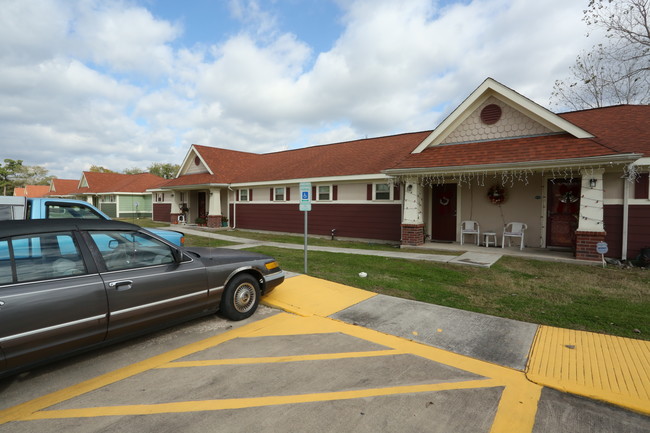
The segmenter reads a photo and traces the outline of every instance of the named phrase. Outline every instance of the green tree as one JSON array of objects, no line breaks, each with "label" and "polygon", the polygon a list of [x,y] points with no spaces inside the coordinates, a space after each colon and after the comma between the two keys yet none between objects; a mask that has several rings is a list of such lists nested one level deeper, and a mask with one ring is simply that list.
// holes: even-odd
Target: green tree
[{"label": "green tree", "polygon": [[15,186],[15,182],[17,175],[23,171],[23,160],[13,160],[8,158],[4,160],[4,164],[0,164],[0,185],[3,191],[3,195],[7,195],[8,190],[12,191]]},{"label": "green tree", "polygon": [[180,169],[180,165],[176,164],[166,163],[152,163],[148,168],[149,173],[156,175],[165,179],[170,179],[176,176],[176,175]]},{"label": "green tree", "polygon": [[650,0],[590,0],[583,19],[589,26],[605,30],[608,42],[593,47],[591,51],[580,54],[570,70],[572,77],[555,82],[552,98],[558,105],[565,105],[574,109],[593,108],[616,104],[650,104]]},{"label": "green tree", "polygon": [[128,168],[124,170],[123,171],[124,174],[140,174],[145,172],[145,171],[137,167],[131,167],[133,168]]},{"label": "green tree", "polygon": [[102,166],[95,165],[91,165],[91,166],[88,171],[92,172],[105,173],[115,173],[115,171],[113,171]]}]

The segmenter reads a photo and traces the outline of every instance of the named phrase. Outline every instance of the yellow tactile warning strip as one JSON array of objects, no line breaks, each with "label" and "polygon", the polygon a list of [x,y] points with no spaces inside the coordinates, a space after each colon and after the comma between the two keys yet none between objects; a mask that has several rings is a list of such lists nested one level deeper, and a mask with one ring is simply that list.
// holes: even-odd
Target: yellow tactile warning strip
[{"label": "yellow tactile warning strip", "polygon": [[267,305],[273,306],[295,314],[306,315],[328,316],[377,295],[375,293],[304,275],[287,278],[283,283],[268,295],[263,298],[263,302]]},{"label": "yellow tactile warning strip", "polygon": [[[0,425],[14,421],[49,420],[72,418],[80,419],[110,416],[144,416],[158,414],[207,412],[234,409],[368,398],[385,396],[473,389],[477,390],[500,389],[496,410],[490,429],[491,433],[512,432],[525,433],[533,430],[542,387],[528,381],[523,373],[354,325],[316,316],[301,316],[285,313],[281,313],[231,331],[182,347],[5,410],[0,411]],[[184,382],[181,371],[194,368],[204,369],[214,365],[239,365],[283,363],[289,368],[296,362],[312,362],[320,359],[372,357],[387,357],[408,354],[473,374],[477,377],[464,380],[433,381],[426,383],[369,387],[365,389],[348,389],[287,395],[261,395],[256,397],[211,399],[199,400],[188,394],[188,401],[176,401],[153,403],[128,404],[120,401],[125,394],[111,391],[111,386],[161,368],[181,370],[178,376],[166,376],[178,382],[176,389],[182,389]],[[199,362],[189,362],[182,359],[237,339],[334,333],[343,334],[383,346],[384,350],[364,352],[325,353],[302,356],[204,360]],[[100,388],[102,392],[96,407],[77,406],[75,398],[89,395]],[[112,394],[112,400],[106,400]]]},{"label": "yellow tactile warning strip", "polygon": [[538,384],[627,407],[645,414],[650,414],[650,342],[606,335],[544,326],[540,326],[533,345],[526,374],[529,379]]}]

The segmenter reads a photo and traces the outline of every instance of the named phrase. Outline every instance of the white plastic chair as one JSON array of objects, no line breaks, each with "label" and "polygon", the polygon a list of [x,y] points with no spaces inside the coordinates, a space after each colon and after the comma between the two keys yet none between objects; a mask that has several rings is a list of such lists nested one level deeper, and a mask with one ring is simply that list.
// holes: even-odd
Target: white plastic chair
[{"label": "white plastic chair", "polygon": [[524,244],[524,232],[527,228],[527,224],[518,222],[510,222],[505,225],[502,237],[502,248],[506,247],[505,246],[505,238],[508,237],[508,245],[511,246],[511,238],[520,238],[520,250],[523,250]]},{"label": "white plastic chair", "polygon": [[480,245],[480,228],[478,222],[474,221],[463,221],[461,224],[460,233],[461,231],[460,244],[463,245],[464,239],[464,235],[476,235],[476,245]]}]

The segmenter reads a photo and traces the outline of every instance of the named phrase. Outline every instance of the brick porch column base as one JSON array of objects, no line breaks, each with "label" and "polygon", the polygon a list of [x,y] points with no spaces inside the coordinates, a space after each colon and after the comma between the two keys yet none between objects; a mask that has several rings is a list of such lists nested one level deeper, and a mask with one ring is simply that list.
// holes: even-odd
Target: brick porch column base
[{"label": "brick porch column base", "polygon": [[222,216],[220,215],[212,216],[214,215],[208,215],[207,220],[207,226],[211,228],[216,228],[221,227]]},{"label": "brick porch column base", "polygon": [[413,246],[420,245],[424,244],[425,237],[424,232],[424,224],[401,224],[401,241],[402,245],[409,245]]},{"label": "brick porch column base", "polygon": [[584,260],[599,261],[601,260],[601,256],[597,253],[596,248],[597,243],[605,240],[606,232],[576,231],[576,251],[575,253],[576,259]]}]

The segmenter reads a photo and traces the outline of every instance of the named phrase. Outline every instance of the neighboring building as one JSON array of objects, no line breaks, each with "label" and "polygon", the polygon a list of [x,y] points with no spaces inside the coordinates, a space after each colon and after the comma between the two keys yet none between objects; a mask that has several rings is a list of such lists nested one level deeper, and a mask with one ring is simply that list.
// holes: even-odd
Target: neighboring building
[{"label": "neighboring building", "polygon": [[495,230],[500,242],[503,226],[510,221],[526,223],[525,242],[528,247],[573,249],[579,259],[597,260],[596,243],[607,241],[611,257],[633,258],[650,245],[650,198],[648,175],[650,160],[650,106],[618,106],[560,114],[555,114],[492,79],[487,79],[433,131],[374,138],[260,155],[195,145],[190,148],[177,177],[155,191],[154,218],[163,221],[176,221],[182,209],[187,209],[188,222],[204,216],[213,227],[227,216],[232,227],[299,233],[303,231],[303,215],[298,208],[299,182],[312,182],[314,202],[309,217],[309,233],[329,236],[334,229],[337,236],[395,241],[415,245],[429,241],[452,242],[460,240],[460,222],[467,220],[478,221],[482,232]]},{"label": "neighboring building", "polygon": [[[152,194],[146,190],[157,187],[166,181],[162,178],[149,173],[133,174],[83,172],[81,179],[77,183],[76,188],[72,190],[67,190],[65,194],[60,194],[58,190],[60,186],[56,186],[57,192],[50,195],[84,200],[91,203],[112,218],[143,217],[152,217]],[[63,188],[68,188],[66,184]]]},{"label": "neighboring building", "polygon": [[24,189],[19,187],[14,188],[14,196],[18,196],[34,198],[42,197],[49,192],[49,185],[25,185]]},{"label": "neighboring building", "polygon": [[49,187],[48,196],[60,197],[64,197],[68,195],[73,191],[77,189],[79,185],[79,180],[71,179],[58,179],[56,178],[51,180]]}]

